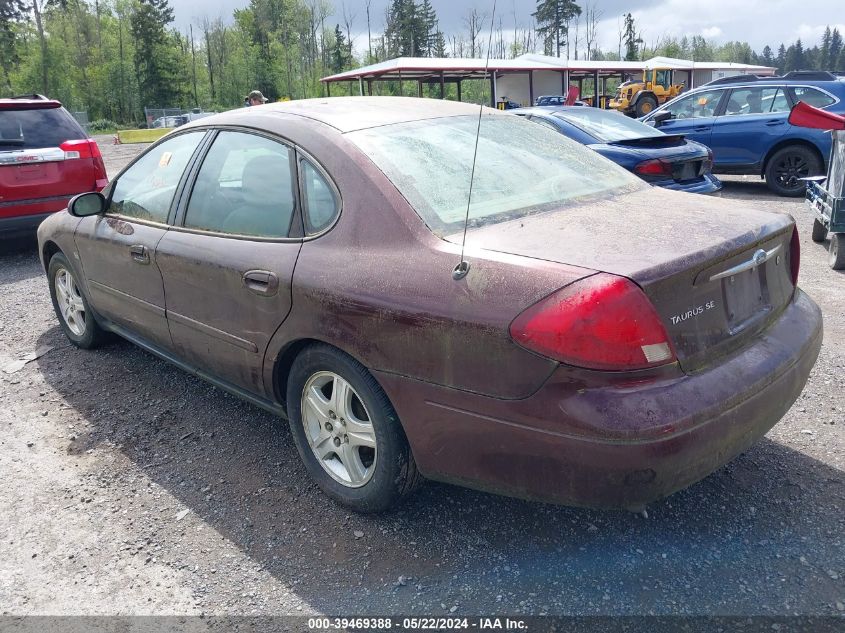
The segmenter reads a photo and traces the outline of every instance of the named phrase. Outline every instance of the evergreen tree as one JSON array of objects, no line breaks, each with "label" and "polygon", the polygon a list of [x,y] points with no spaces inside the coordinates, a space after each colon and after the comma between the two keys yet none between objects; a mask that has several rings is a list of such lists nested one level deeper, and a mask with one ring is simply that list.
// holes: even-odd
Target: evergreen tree
[{"label": "evergreen tree", "polygon": [[334,31],[334,40],[332,44],[330,56],[331,60],[331,68],[334,73],[340,73],[345,70],[350,60],[346,38],[341,30],[340,25],[337,24]]},{"label": "evergreen tree", "polygon": [[786,62],[786,48],[782,42],[779,47],[777,57],[775,58],[778,74],[783,74]]},{"label": "evergreen tree", "polygon": [[830,67],[832,66],[831,70],[843,70],[843,65],[841,56],[843,51],[843,40],[841,35],[837,28],[834,28],[832,32],[828,58]]},{"label": "evergreen tree", "polygon": [[826,70],[836,61],[831,59],[830,51],[832,35],[830,27],[828,25],[823,33],[822,44],[818,61],[820,71],[821,70]]},{"label": "evergreen tree", "polygon": [[556,56],[560,57],[561,49],[567,45],[569,25],[572,19],[581,14],[581,7],[572,0],[537,0],[537,10],[532,14],[537,24],[537,34],[544,38],[547,51],[552,50]]},{"label": "evergreen tree", "polygon": [[176,79],[177,71],[171,49],[168,47],[169,39],[165,29],[166,25],[173,21],[173,12],[167,0],[140,0],[130,18],[130,30],[135,42],[134,64],[142,105],[153,107],[168,107],[178,103],[180,93]]},{"label": "evergreen tree", "polygon": [[805,50],[805,64],[807,69],[816,70],[822,69],[821,60],[821,52],[818,46],[814,46],[813,48]]},{"label": "evergreen tree", "polygon": [[623,40],[626,52],[625,57],[625,61],[637,61],[639,58],[639,46],[644,42],[636,30],[634,20],[631,13],[625,14],[625,20]]},{"label": "evergreen tree", "polygon": [[434,56],[434,50],[436,46],[436,35],[438,31],[438,21],[436,12],[429,0],[424,0],[416,12],[415,26],[419,43],[419,48],[423,56],[430,57]]},{"label": "evergreen tree", "polygon": [[16,43],[16,36],[14,28],[15,22],[22,20],[24,16],[25,6],[23,0],[0,0],[0,74],[0,81],[2,81],[2,91],[11,92],[10,79],[8,73],[8,69],[12,68],[19,60]]},{"label": "evergreen tree", "polygon": [[775,66],[775,59],[773,55],[772,50],[767,44],[763,49],[762,54],[759,59],[761,64],[767,66]]},{"label": "evergreen tree", "polygon": [[438,29],[435,34],[433,52],[432,56],[434,57],[443,58],[448,57],[446,46],[446,40],[443,32]]},{"label": "evergreen tree", "polygon": [[806,69],[806,58],[800,37],[796,42],[787,49],[786,53],[784,69],[787,72],[798,70]]},{"label": "evergreen tree", "polygon": [[422,56],[421,40],[423,36],[419,31],[418,8],[413,0],[392,0],[387,13],[387,22],[385,34],[388,44],[388,55],[393,56],[406,56],[417,57]]}]

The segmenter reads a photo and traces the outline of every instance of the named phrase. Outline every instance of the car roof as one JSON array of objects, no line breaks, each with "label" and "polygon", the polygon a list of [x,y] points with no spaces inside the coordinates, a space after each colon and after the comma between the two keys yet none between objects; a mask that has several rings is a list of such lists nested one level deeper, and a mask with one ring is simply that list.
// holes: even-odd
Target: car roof
[{"label": "car roof", "polygon": [[[305,117],[328,125],[343,133],[362,129],[407,122],[445,117],[468,115],[478,116],[479,105],[444,100],[409,97],[386,97],[337,97],[297,100],[236,109],[204,118],[194,123],[204,126],[226,124],[241,125],[246,123],[245,119],[257,115],[289,114]],[[485,108],[483,113],[493,116],[506,114],[492,108]]]}]

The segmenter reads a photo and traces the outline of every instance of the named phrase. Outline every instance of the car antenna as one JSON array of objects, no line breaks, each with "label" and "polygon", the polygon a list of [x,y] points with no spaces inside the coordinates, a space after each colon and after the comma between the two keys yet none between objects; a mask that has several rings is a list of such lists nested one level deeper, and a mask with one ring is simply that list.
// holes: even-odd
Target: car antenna
[{"label": "car antenna", "polygon": [[[482,97],[479,111],[470,180],[466,213],[462,239],[460,260],[452,272],[453,279],[457,281],[463,279],[468,273],[470,269],[470,263],[464,259],[465,246],[471,202],[474,177],[480,132],[480,127],[483,113],[484,103],[484,88],[482,88]],[[496,0],[493,0],[493,6],[491,18],[491,23],[484,69],[484,86],[487,83],[490,54],[492,43],[493,26],[495,20]]]}]

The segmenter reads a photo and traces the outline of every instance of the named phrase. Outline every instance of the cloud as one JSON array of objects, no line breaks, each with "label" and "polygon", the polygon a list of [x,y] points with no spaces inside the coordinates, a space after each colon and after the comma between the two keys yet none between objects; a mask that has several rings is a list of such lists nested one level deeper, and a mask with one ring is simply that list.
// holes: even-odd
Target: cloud
[{"label": "cloud", "polygon": [[[709,0],[705,3],[685,0],[578,0],[583,9],[588,4],[596,6],[604,18],[599,24],[599,46],[606,51],[617,51],[625,12],[633,13],[637,28],[648,45],[656,44],[665,36],[677,37],[699,35],[720,42],[735,40],[746,41],[757,51],[767,44],[775,49],[782,42],[788,45],[800,37],[805,45],[813,46],[819,43],[826,25],[837,26],[845,35],[845,26],[842,22],[842,0],[802,0],[799,13],[806,19],[811,16],[812,22],[798,22],[795,0]],[[176,25],[184,32],[192,21],[197,26],[202,16],[218,17],[231,22],[233,9],[246,7],[250,0],[173,0]],[[465,30],[463,16],[473,7],[489,16],[494,0],[431,0],[445,35],[462,34]],[[524,28],[532,21],[531,13],[536,10],[536,0],[497,0],[497,23],[501,17],[505,31],[513,29],[515,23]],[[326,20],[328,25],[341,20],[344,2],[348,11],[355,14],[352,32],[367,32],[362,0],[333,0],[335,15]],[[391,0],[372,0],[371,11],[373,32],[380,32],[383,26],[384,11]]]}]

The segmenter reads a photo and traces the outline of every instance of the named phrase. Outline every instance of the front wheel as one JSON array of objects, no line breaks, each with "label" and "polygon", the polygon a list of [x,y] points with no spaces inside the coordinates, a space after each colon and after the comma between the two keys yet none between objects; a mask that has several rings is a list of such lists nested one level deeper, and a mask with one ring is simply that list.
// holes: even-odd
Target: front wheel
[{"label": "front wheel", "polygon": [[421,479],[399,420],[388,398],[371,374],[358,362],[331,346],[319,344],[305,348],[295,359],[289,375],[287,387],[287,405],[291,431],[301,457],[310,475],[325,493],[340,503],[358,512],[378,512],[386,510],[418,486]]},{"label": "front wheel", "polygon": [[833,270],[841,270],[845,269],[845,233],[832,234],[829,248],[828,263]]},{"label": "front wheel", "polygon": [[48,278],[50,293],[54,309],[59,319],[60,324],[66,336],[75,346],[85,349],[91,349],[100,345],[108,339],[108,334],[97,323],[72,269],[67,259],[62,253],[58,252],[51,257],[48,267]]},{"label": "front wheel", "polygon": [[637,102],[635,108],[637,117],[643,116],[653,111],[657,106],[657,99],[649,95],[648,95],[640,98]]},{"label": "front wheel", "polygon": [[776,195],[794,197],[805,195],[806,187],[806,181],[800,179],[821,174],[823,166],[819,157],[814,151],[807,147],[799,145],[793,145],[778,150],[769,160],[765,169],[765,177],[767,185]]}]

